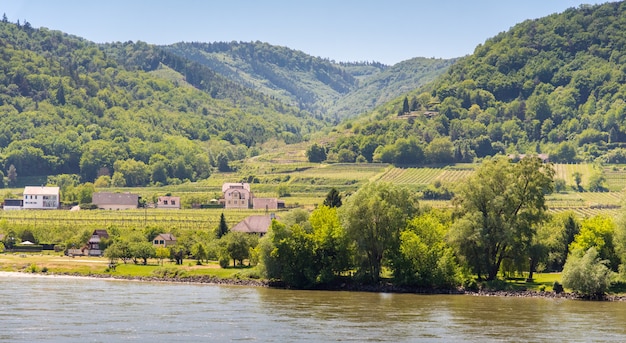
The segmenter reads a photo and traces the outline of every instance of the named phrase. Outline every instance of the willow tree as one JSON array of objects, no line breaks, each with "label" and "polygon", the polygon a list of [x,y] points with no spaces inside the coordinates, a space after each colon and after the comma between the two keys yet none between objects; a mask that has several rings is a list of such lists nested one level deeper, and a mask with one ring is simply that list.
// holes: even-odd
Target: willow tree
[{"label": "willow tree", "polygon": [[371,183],[366,185],[351,196],[347,200],[340,209],[340,217],[347,234],[355,243],[356,258],[359,263],[358,273],[365,282],[377,282],[380,278],[383,262],[399,252],[401,230],[405,228],[408,222],[418,210],[417,201],[413,193],[406,189],[387,183]]},{"label": "willow tree", "polygon": [[468,180],[463,183],[457,192],[455,200],[457,207],[457,219],[450,232],[450,240],[457,248],[459,253],[480,279],[495,280],[504,258],[519,259],[519,254],[528,254],[528,249],[536,232],[536,225],[544,219],[546,210],[544,195],[552,190],[554,172],[551,166],[543,163],[537,158],[527,157],[516,163],[504,158],[485,161]]}]

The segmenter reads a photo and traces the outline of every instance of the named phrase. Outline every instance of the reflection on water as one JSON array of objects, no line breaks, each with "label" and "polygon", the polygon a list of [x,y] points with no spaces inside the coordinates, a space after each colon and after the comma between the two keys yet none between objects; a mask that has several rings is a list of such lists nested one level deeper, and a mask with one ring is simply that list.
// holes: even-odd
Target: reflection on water
[{"label": "reflection on water", "polygon": [[519,341],[626,342],[626,303],[592,302],[552,299],[534,299],[503,297],[483,297],[452,295],[428,295],[282,290],[248,287],[136,282],[73,278],[21,276],[0,273],[0,342],[62,341],[67,342],[109,342],[116,341],[147,342],[234,341],[267,342],[477,342]]}]

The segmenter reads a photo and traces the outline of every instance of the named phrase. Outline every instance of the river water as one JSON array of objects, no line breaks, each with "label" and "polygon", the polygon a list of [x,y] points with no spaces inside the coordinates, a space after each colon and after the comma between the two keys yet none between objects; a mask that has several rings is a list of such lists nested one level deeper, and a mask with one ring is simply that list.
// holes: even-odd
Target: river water
[{"label": "river water", "polygon": [[593,302],[558,299],[471,296],[465,295],[428,295],[286,290],[251,287],[196,284],[158,283],[80,278],[41,276],[0,272],[0,342],[341,342],[626,342],[626,302]]}]

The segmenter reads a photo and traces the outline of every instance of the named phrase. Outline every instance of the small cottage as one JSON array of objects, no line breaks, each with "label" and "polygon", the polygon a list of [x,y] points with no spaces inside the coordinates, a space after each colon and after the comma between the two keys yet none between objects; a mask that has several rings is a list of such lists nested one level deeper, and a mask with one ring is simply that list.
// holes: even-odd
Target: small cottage
[{"label": "small cottage", "polygon": [[176,244],[176,237],[174,236],[170,233],[162,233],[155,237],[152,242],[154,246],[159,247],[169,247]]},{"label": "small cottage", "polygon": [[180,197],[176,196],[161,196],[157,198],[157,203],[156,207],[160,209],[179,209],[181,208]]},{"label": "small cottage", "polygon": [[108,232],[105,230],[95,230],[92,235],[88,242],[88,256],[103,256],[104,247],[103,240],[109,238]]}]

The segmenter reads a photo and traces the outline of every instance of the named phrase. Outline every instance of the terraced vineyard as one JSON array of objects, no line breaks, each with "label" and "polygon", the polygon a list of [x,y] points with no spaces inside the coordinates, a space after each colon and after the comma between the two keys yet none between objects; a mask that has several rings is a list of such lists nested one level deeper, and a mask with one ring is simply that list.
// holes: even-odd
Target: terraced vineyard
[{"label": "terraced vineyard", "polygon": [[594,168],[593,164],[554,164],[555,172],[555,178],[565,180],[568,187],[572,188],[576,186],[576,184],[573,175],[577,172],[581,174],[582,178],[581,180],[583,185],[587,185],[590,175],[594,174]]},{"label": "terraced vineyard", "polygon": [[607,188],[611,191],[623,191],[626,187],[626,166],[612,166],[610,167],[605,167],[603,170],[606,178]]},{"label": "terraced vineyard", "polygon": [[391,182],[395,184],[414,186],[422,186],[431,184],[437,181],[444,183],[454,183],[464,179],[473,173],[473,168],[467,168],[447,167],[443,168],[430,168],[391,168],[380,177],[381,181]]}]

